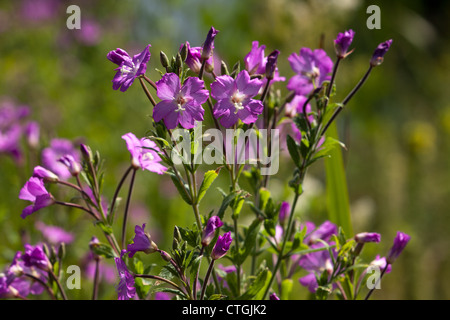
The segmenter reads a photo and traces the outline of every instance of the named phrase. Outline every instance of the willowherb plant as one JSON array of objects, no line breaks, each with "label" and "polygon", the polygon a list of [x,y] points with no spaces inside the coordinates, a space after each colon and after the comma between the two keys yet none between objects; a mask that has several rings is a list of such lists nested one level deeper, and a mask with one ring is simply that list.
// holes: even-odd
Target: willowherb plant
[{"label": "willowherb plant", "polygon": [[[289,92],[284,99],[276,87],[287,79],[280,76],[277,64],[280,53],[277,49],[265,56],[265,46],[254,41],[250,52],[245,56],[243,70],[239,61],[231,70],[223,60],[220,72],[214,69],[214,39],[220,32],[212,27],[202,47],[191,47],[187,41],[171,60],[161,51],[160,60],[163,69],[157,82],[144,75],[151,57],[149,44],[139,53],[132,57],[122,48],[107,53],[107,58],[118,66],[113,81],[113,89],[125,92],[137,79],[153,107],[152,127],[146,137],[138,138],[131,132],[121,135],[131,156],[131,164],[121,177],[109,204],[102,193],[103,171],[101,156],[82,143],[77,151],[69,141],[55,139],[42,153],[42,165],[35,166],[33,175],[20,191],[19,198],[32,203],[21,212],[24,219],[49,206],[58,205],[79,209],[88,213],[105,236],[105,244],[94,237],[88,245],[98,271],[101,259],[114,259],[118,274],[116,290],[120,299],[145,299],[154,293],[168,292],[176,299],[288,299],[294,275],[302,268],[307,274],[298,280],[318,299],[326,299],[333,293],[344,299],[358,299],[373,267],[381,271],[378,283],[410,240],[409,235],[399,232],[387,257],[376,256],[372,261],[364,262],[360,255],[366,242],[380,243],[380,233],[364,232],[353,235],[345,234],[340,226],[327,220],[318,226],[310,222],[300,222],[295,212],[308,168],[343,143],[326,135],[328,128],[367,79],[373,68],[381,64],[393,40],[379,44],[371,58],[367,72],[342,102],[335,102],[335,77],[341,62],[351,54],[350,47],[355,34],[352,29],[339,34],[335,40],[336,59],[334,63],[323,49],[303,48],[287,57],[294,74],[285,85]],[[192,227],[174,226],[172,247],[161,249],[146,230],[146,224],[134,226],[135,233],[132,239],[127,238],[129,208],[136,174],[145,171],[169,176],[181,197],[192,209],[196,222]],[[0,277],[0,296],[7,298],[24,298],[31,294],[41,294],[45,289],[51,298],[68,298],[58,276],[67,235],[59,229],[62,240],[58,249],[50,249],[45,245],[25,245],[25,251],[17,253],[11,264]],[[288,184],[294,194],[292,203],[285,201],[279,203],[270,195],[269,179],[279,169],[266,170],[278,160],[279,149],[286,149],[295,167]],[[201,201],[220,173],[229,175],[230,185],[228,190],[218,190],[224,195],[218,206],[206,215],[200,208]],[[120,235],[113,233],[117,222],[119,192],[130,175],[130,183],[123,211],[123,222]],[[57,198],[63,193],[50,194],[45,186],[49,184],[71,189],[79,195],[77,202]],[[157,274],[152,274],[153,266],[144,266],[140,258],[145,254],[160,254],[162,270]],[[245,208],[254,214],[250,223],[242,225],[241,212]],[[98,296],[99,278],[95,276],[93,298]],[[251,190],[241,188],[242,178],[250,182]],[[214,166],[200,177],[200,167]],[[227,261],[228,265],[217,264],[216,260]],[[211,141],[215,141],[204,148],[203,141]],[[372,294],[375,286],[367,292],[366,299]],[[208,116],[213,127],[208,128]]]}]

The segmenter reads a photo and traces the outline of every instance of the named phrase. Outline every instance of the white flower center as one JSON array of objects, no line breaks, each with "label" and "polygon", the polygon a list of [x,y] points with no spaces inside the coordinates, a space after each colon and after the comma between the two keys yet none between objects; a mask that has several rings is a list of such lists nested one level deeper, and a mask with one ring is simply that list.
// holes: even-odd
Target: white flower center
[{"label": "white flower center", "polygon": [[147,152],[142,155],[142,160],[145,161],[150,161],[154,160],[154,158],[153,154],[150,153],[152,152]]},{"label": "white flower center", "polygon": [[183,107],[188,101],[187,99],[180,95],[176,98],[177,108],[175,111],[176,112],[180,112],[185,111],[185,108]]},{"label": "white flower center", "polygon": [[238,90],[232,95],[231,99],[231,103],[232,102],[235,108],[235,114],[237,114],[239,110],[245,109],[242,103],[242,102],[246,97],[246,95],[242,93]]},{"label": "white flower center", "polygon": [[[131,65],[132,66],[129,66],[125,64],[123,64],[120,70],[122,74],[122,77],[125,74],[135,74],[137,70],[136,65],[135,66],[134,62],[130,61]],[[137,60],[137,65],[139,65],[139,60]]]}]

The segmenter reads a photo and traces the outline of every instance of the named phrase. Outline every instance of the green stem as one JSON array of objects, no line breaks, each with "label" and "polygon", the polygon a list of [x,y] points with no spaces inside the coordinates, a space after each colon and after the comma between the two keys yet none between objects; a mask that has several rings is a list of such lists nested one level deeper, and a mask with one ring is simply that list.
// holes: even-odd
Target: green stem
[{"label": "green stem", "polygon": [[156,106],[156,102],[152,96],[144,82],[140,76],[139,79],[139,80],[143,89],[149,100],[153,106],[154,107]]},{"label": "green stem", "polygon": [[50,269],[48,272],[50,276],[54,279],[62,296],[64,300],[67,300],[67,297],[63,288],[59,280],[54,273],[53,270]]},{"label": "green stem", "polygon": [[157,280],[165,282],[169,284],[178,290],[185,295],[186,298],[187,296],[187,294],[183,291],[181,287],[180,287],[175,283],[170,280],[154,275],[137,274],[133,274],[136,279],[137,277],[141,278],[145,278]]},{"label": "green stem", "polygon": [[48,284],[44,282],[44,281],[37,277],[31,274],[25,273],[23,275],[28,277],[41,284],[46,290],[50,296],[53,300],[56,300],[56,298],[53,291],[48,285]]},{"label": "green stem", "polygon": [[132,192],[134,184],[136,173],[137,169],[133,167],[133,171],[130,183],[126,205],[124,215],[122,227],[122,249],[125,249],[126,237],[126,230],[128,214],[131,197]]},{"label": "green stem", "polygon": [[213,269],[215,260],[214,259],[212,260],[211,261],[207,271],[204,281],[201,293],[200,300],[203,300],[204,298],[204,296],[208,282],[210,276]]},{"label": "green stem", "polygon": [[126,178],[133,168],[133,166],[130,166],[126,171],[122,177],[115,191],[110,207],[108,216],[108,220],[111,225],[113,223],[114,215],[114,210],[118,195],[119,192]]},{"label": "green stem", "polygon": [[98,294],[99,276],[99,267],[100,259],[97,255],[95,258],[95,273],[94,278],[93,291],[92,300],[97,300]]}]

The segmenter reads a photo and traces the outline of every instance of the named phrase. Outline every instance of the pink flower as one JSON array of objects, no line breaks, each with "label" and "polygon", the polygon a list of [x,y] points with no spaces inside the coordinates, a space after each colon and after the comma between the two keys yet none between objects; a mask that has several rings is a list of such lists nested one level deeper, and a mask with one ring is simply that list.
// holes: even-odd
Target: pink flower
[{"label": "pink flower", "polygon": [[132,160],[131,160],[133,168],[139,168],[160,174],[162,174],[168,169],[160,164],[161,159],[158,154],[159,149],[156,145],[156,143],[150,140],[145,138],[139,139],[132,133],[127,133],[121,137],[126,141],[127,147],[131,154]]},{"label": "pink flower", "polygon": [[173,73],[166,73],[161,80],[156,82],[158,97],[162,100],[154,107],[153,114],[154,119],[157,123],[163,119],[165,124],[168,129],[174,129],[179,124],[186,129],[190,129],[195,127],[195,121],[203,121],[204,111],[201,105],[208,99],[209,91],[204,89],[204,82],[198,78],[190,77],[181,85],[179,77]]},{"label": "pink flower", "polygon": [[54,201],[53,197],[45,188],[43,180],[35,177],[31,177],[25,184],[21,190],[19,194],[19,199],[31,201],[33,204],[25,208],[22,212],[21,216],[23,219],[29,215],[45,207],[52,205]]},{"label": "pink flower", "polygon": [[333,62],[327,55],[325,51],[321,49],[312,50],[309,48],[302,48],[298,54],[296,53],[291,54],[288,58],[291,67],[297,74],[290,79],[288,83],[287,88],[294,91],[298,95],[309,95],[314,88],[321,86],[322,82],[330,79],[329,73],[331,72],[333,66]]},{"label": "pink flower", "polygon": [[235,79],[227,75],[217,77],[215,82],[211,84],[211,94],[217,101],[214,107],[213,113],[215,118],[217,118],[224,127],[228,128],[232,126],[239,120],[246,124],[254,123],[263,110],[263,105],[261,101],[253,99],[258,93],[262,85],[262,81],[258,79],[251,80],[249,74],[245,69],[239,73]]}]

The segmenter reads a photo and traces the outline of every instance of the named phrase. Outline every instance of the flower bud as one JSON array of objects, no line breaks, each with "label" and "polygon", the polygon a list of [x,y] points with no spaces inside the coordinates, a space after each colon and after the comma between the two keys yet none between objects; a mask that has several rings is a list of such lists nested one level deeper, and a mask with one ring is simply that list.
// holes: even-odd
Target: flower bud
[{"label": "flower bud", "polygon": [[33,177],[36,177],[42,179],[47,182],[55,182],[59,180],[58,176],[52,172],[40,166],[36,166],[33,171]]},{"label": "flower bud", "polygon": [[203,231],[201,243],[202,243],[202,246],[206,246],[210,244],[211,240],[214,238],[216,229],[222,226],[224,224],[218,216],[212,216],[208,221],[206,226]]},{"label": "flower bud", "polygon": [[219,236],[217,241],[212,251],[211,256],[212,259],[215,260],[219,259],[225,255],[229,249],[232,242],[231,233],[232,232],[228,232],[223,235],[224,236]]},{"label": "flower bud", "polygon": [[180,56],[183,62],[184,61],[187,59],[188,53],[188,46],[186,42],[182,47],[180,51]]},{"label": "flower bud", "polygon": [[65,165],[71,174],[72,176],[76,176],[80,173],[82,169],[80,164],[76,161],[75,160],[72,155],[66,155],[57,160]]},{"label": "flower bud", "polygon": [[83,144],[80,144],[80,150],[83,158],[87,163],[92,162],[93,158],[93,155],[90,147]]},{"label": "flower bud", "polygon": [[359,233],[355,235],[355,241],[358,243],[374,242],[379,243],[380,241],[381,235],[377,233],[362,232],[364,233]]},{"label": "flower bud", "polygon": [[212,26],[208,33],[207,37],[203,45],[203,48],[201,58],[202,60],[206,60],[210,58],[212,54],[214,47],[214,39],[216,35],[219,31],[217,30],[213,27]]},{"label": "flower bud", "polygon": [[374,52],[372,57],[370,61],[370,65],[373,67],[380,65],[383,61],[384,60],[384,56],[388,50],[389,50],[392,43],[392,39],[391,39],[379,44],[379,45]]},{"label": "flower bud", "polygon": [[162,250],[159,251],[161,256],[165,261],[170,262],[172,258],[171,257],[168,253]]},{"label": "flower bud", "polygon": [[280,208],[279,217],[279,221],[281,225],[284,225],[289,216],[290,212],[290,206],[289,202],[283,201]]},{"label": "flower bud", "polygon": [[347,53],[348,49],[351,44],[352,43],[355,32],[354,31],[350,29],[350,30],[346,31],[343,33],[339,33],[337,37],[334,41],[334,44],[337,57],[342,59],[349,55],[353,50]]},{"label": "flower bud", "polygon": [[266,77],[269,79],[273,79],[277,64],[277,59],[280,52],[278,51],[280,50],[275,50],[267,57],[266,70]]},{"label": "flower bud", "polygon": [[386,259],[387,264],[392,264],[398,257],[402,252],[411,238],[410,236],[404,233],[400,232],[398,232],[394,240],[394,243]]},{"label": "flower bud", "polygon": [[37,122],[31,121],[26,125],[25,130],[25,135],[27,139],[27,142],[30,147],[34,148],[38,147],[39,144],[40,128]]}]

